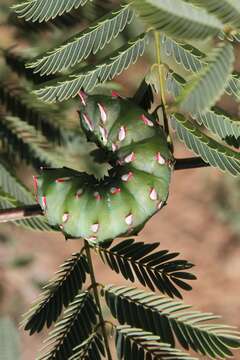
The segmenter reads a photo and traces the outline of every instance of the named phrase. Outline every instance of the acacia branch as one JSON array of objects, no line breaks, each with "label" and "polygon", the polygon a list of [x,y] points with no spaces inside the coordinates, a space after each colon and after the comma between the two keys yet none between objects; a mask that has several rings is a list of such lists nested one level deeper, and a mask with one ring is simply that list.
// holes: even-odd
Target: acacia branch
[{"label": "acacia branch", "polygon": [[0,223],[4,223],[5,222],[21,220],[32,217],[43,215],[43,212],[40,206],[40,205],[35,204],[33,205],[27,205],[20,207],[4,209],[0,210]]},{"label": "acacia branch", "polygon": [[200,157],[191,157],[189,158],[185,158],[175,159],[176,161],[175,160],[174,170],[184,170],[196,168],[207,167],[211,165],[207,163]]}]

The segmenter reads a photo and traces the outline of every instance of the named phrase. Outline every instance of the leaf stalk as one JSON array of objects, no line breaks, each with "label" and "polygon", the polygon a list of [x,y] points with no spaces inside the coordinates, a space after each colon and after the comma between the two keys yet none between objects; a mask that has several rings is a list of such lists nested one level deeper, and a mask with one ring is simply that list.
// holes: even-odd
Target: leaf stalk
[{"label": "leaf stalk", "polygon": [[89,267],[90,273],[91,283],[93,291],[96,304],[98,308],[100,324],[104,341],[107,357],[108,360],[112,360],[112,358],[108,341],[108,338],[106,330],[105,323],[103,316],[100,300],[98,290],[98,284],[96,281],[93,265],[89,243],[85,240],[85,249]]},{"label": "leaf stalk", "polygon": [[160,39],[160,35],[158,31],[154,31],[155,42],[156,56],[158,71],[159,82],[160,90],[160,95],[162,108],[163,114],[164,125],[164,129],[168,139],[169,139],[169,127],[167,114],[166,107],[167,109],[167,104],[165,96],[165,92],[164,75],[164,66],[161,61],[161,50]]}]

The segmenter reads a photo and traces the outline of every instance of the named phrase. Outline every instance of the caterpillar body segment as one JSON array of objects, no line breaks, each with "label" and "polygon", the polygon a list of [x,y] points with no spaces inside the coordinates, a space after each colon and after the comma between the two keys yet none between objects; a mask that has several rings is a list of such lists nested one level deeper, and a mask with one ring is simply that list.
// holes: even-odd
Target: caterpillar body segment
[{"label": "caterpillar body segment", "polygon": [[79,114],[81,127],[89,140],[95,142],[100,149],[104,149],[109,155],[111,167],[108,176],[100,180],[91,175],[66,168],[54,169],[43,169],[40,175],[35,180],[35,186],[37,199],[52,226],[58,226],[69,237],[86,239],[93,243],[104,242],[120,236],[134,235],[139,232],[149,218],[155,214],[166,202],[168,196],[170,179],[173,165],[173,157],[168,147],[164,132],[155,119],[129,100],[116,97],[95,95],[89,96],[81,94],[82,104]]}]

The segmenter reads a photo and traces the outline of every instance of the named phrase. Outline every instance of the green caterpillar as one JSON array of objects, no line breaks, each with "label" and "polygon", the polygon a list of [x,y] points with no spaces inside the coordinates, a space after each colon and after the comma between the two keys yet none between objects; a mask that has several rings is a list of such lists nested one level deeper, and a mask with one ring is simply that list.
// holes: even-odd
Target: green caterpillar
[{"label": "green caterpillar", "polygon": [[110,96],[93,95],[89,97],[81,91],[80,96],[82,104],[79,114],[81,127],[89,140],[95,142],[99,149],[103,151],[112,167],[108,176],[100,180],[91,175],[66,168],[52,169],[43,169],[41,175],[34,178],[35,191],[39,203],[48,219],[50,225],[59,227],[67,237],[82,238],[94,243],[104,242],[120,236],[136,235],[143,227],[147,220],[157,212],[165,203],[168,197],[170,178],[174,162],[173,157],[168,147],[165,135],[156,118],[148,114],[130,100],[122,98],[114,93]]}]

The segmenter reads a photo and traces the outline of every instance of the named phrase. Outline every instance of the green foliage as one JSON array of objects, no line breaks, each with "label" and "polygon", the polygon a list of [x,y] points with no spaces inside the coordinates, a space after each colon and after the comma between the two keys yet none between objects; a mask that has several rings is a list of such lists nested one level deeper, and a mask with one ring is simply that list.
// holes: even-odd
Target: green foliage
[{"label": "green foliage", "polygon": [[132,64],[134,64],[143,53],[148,43],[148,37],[146,34],[142,34],[113,53],[104,60],[94,66],[88,66],[82,69],[81,72],[73,73],[72,75],[59,78],[57,84],[56,81],[47,83],[45,87],[35,91],[36,95],[42,100],[48,102],[63,101],[76,96],[82,88],[89,93],[97,85],[111,79],[120,74]]},{"label": "green foliage", "polygon": [[240,157],[238,153],[223,145],[222,145],[209,137],[202,132],[195,126],[181,115],[177,113],[173,118],[173,124],[179,137],[188,147],[190,149],[201,156],[205,162],[210,163],[212,166],[217,167],[223,171],[227,171],[233,175],[238,175],[240,171]]},{"label": "green foliage", "polygon": [[[233,72],[234,55],[233,48],[228,39],[237,39],[239,12],[239,5],[235,2],[224,0],[220,4],[214,0],[201,2],[196,0],[185,2],[181,0],[156,1],[152,0],[141,1],[135,0],[114,9],[92,23],[89,27],[67,39],[64,43],[38,56],[30,62],[29,68],[43,76],[43,80],[47,74],[65,71],[75,65],[72,73],[61,75],[51,81],[44,82],[35,92],[40,99],[47,102],[63,101],[76,96],[80,90],[91,91],[98,85],[113,78],[133,64],[146,52],[153,31],[157,32],[162,38],[162,59],[174,72],[178,72],[187,81],[187,85],[179,89],[173,109],[182,113],[186,116],[190,113],[197,116],[198,123],[203,124],[210,131],[224,139],[232,136],[237,137],[238,125],[230,116],[218,117],[213,125],[213,111],[212,107],[224,92],[232,95],[239,101],[240,85],[238,75]],[[46,1],[42,9],[42,1],[29,1],[15,6],[17,14],[29,20],[38,21],[46,21],[50,18],[70,12],[70,3],[62,1],[57,2],[54,7]],[[146,24],[146,31],[144,35],[139,35],[115,51],[111,50],[105,58],[96,61],[94,65],[82,66],[76,70],[76,65],[84,60],[88,61],[90,56],[96,56],[99,50],[107,45],[111,46],[117,36],[121,36],[133,24],[139,20]],[[215,35],[219,37],[217,44],[213,48],[210,55],[206,56],[212,46]],[[81,7],[86,3],[81,1],[71,5]],[[200,39],[205,40],[201,43],[193,42]],[[186,71],[194,74],[189,76]],[[215,166],[219,167],[218,161]],[[240,157],[236,152],[235,156]]]},{"label": "green foliage", "polygon": [[22,323],[25,329],[30,331],[30,334],[41,331],[45,325],[49,328],[57,319],[62,311],[63,307],[68,307],[71,302],[72,302],[86,280],[86,275],[89,271],[88,264],[84,255],[75,252],[72,257],[65,261],[58,272],[56,277],[49,281],[49,283],[44,287],[44,291],[39,298],[33,305],[29,312],[25,315],[25,319]]},{"label": "green foliage", "polygon": [[190,4],[180,0],[133,0],[133,6],[141,17],[142,17],[149,27],[150,25],[155,29],[163,31],[166,34],[178,38],[186,40],[187,39],[203,39],[209,36],[214,36],[221,30],[222,26],[221,22],[214,17],[206,13],[206,11],[198,10]]},{"label": "green foliage", "polygon": [[207,64],[201,71],[192,77],[184,87],[177,100],[177,104],[180,104],[180,111],[193,113],[202,111],[203,113],[213,105],[214,105],[223,93],[233,69],[234,56],[232,44],[222,44],[218,48],[214,48],[212,52],[206,60]]},{"label": "green foliage", "polygon": [[75,348],[74,347],[74,352],[72,356],[71,355],[70,360],[76,360],[80,359],[87,360],[101,360],[102,356],[105,356],[104,342],[102,337],[101,334],[97,333],[98,332],[93,332],[83,343]]},{"label": "green foliage", "polygon": [[171,348],[169,344],[163,343],[161,342],[161,338],[151,333],[138,328],[134,328],[126,325],[124,326],[118,326],[116,329],[116,334],[115,341],[118,355],[118,359],[133,360],[137,358],[141,359],[145,358],[151,360],[165,359],[178,360],[197,360],[194,358],[189,356],[183,352],[179,350]]},{"label": "green foliage", "polygon": [[7,137],[8,141],[6,149],[11,154],[18,153],[21,159],[25,160],[28,163],[32,163],[37,169],[41,166],[56,166],[61,163],[60,154],[56,155],[54,149],[54,147],[50,145],[45,137],[41,134],[37,133],[36,129],[32,126],[23,121],[17,117],[6,116],[2,116],[0,124],[0,131],[1,135]]},{"label": "green foliage", "polygon": [[204,113],[198,113],[194,115],[193,116],[199,125],[203,125],[208,129],[218,136],[220,139],[224,139],[229,136],[234,136],[237,140],[240,136],[240,123],[238,119],[233,117],[231,118],[222,110],[218,108],[214,108]]},{"label": "green foliage", "polygon": [[217,0],[192,0],[192,3],[202,7],[206,9],[211,13],[217,16],[223,23],[228,24],[236,28],[240,28],[240,4],[238,0],[222,0],[221,2]]},{"label": "green foliage", "polygon": [[223,358],[232,355],[230,348],[239,348],[239,337],[234,328],[206,322],[206,321],[218,319],[218,317],[212,314],[189,310],[189,306],[179,301],[175,301],[162,296],[157,296],[152,293],[148,293],[134,288],[109,286],[105,291],[106,301],[110,309],[113,316],[122,324],[126,324],[146,330],[158,335],[163,342],[170,343],[173,348],[175,345],[175,337],[182,346],[187,350],[190,348],[195,351],[213,358]]},{"label": "green foliage", "polygon": [[[16,177],[10,170],[3,158],[0,158],[0,186],[2,195],[4,194],[4,200],[2,196],[1,196],[0,204],[1,208],[14,207],[21,204],[28,205],[32,204],[34,200],[32,195],[26,187]],[[46,221],[41,215],[36,217],[27,219],[20,220],[15,222],[17,224],[33,230],[47,231],[51,230],[51,228]]]},{"label": "green foliage", "polygon": [[93,298],[87,291],[85,291],[77,295],[72,303],[70,303],[67,310],[66,309],[61,320],[57,322],[54,328],[50,333],[45,345],[44,349],[50,346],[50,350],[47,350],[39,359],[44,360],[62,357],[62,353],[67,360],[72,354],[74,348],[85,341],[93,331],[93,327],[97,322],[97,313],[98,311]]},{"label": "green foliage", "polygon": [[44,1],[46,0],[29,0],[14,6],[13,9],[15,10],[19,17],[24,17],[28,21],[34,21],[32,22],[38,21],[40,22],[55,18],[56,16],[61,15],[65,12],[70,12],[73,8],[77,9],[78,7],[86,4],[88,0],[57,0],[53,2],[50,0]]},{"label": "green foliage", "polygon": [[158,243],[146,244],[142,242],[136,242],[132,239],[127,239],[110,248],[104,248],[98,247],[97,250],[101,257],[104,263],[117,273],[121,273],[125,279],[134,282],[136,278],[144,286],[148,287],[153,291],[157,289],[171,297],[182,297],[177,288],[178,287],[185,290],[191,290],[191,286],[183,280],[194,280],[196,276],[186,271],[194,265],[185,260],[178,260],[174,259],[180,254],[176,253],[171,253],[167,250],[162,250],[153,252],[159,245]]},{"label": "green foliage", "polygon": [[46,110],[44,104],[39,103],[33,95],[29,96],[27,92],[21,89],[12,89],[12,84],[2,83],[0,91],[0,100],[2,104],[8,112],[33,126],[38,130],[42,129],[41,130],[43,135],[50,141],[60,143],[63,137],[62,133],[62,129],[63,125],[60,121],[61,114],[54,109],[50,109]]},{"label": "green foliage", "polygon": [[46,75],[67,69],[86,59],[91,53],[95,55],[98,51],[102,50],[105,46],[117,37],[131,21],[133,17],[133,13],[129,5],[126,5],[118,10],[105,15],[101,20],[97,20],[96,24],[92,24],[91,27],[76,35],[72,39],[68,39],[66,43],[54,49],[35,60],[28,65],[28,68],[33,68],[35,73],[40,72],[40,75]]},{"label": "green foliage", "polygon": [[204,54],[202,54],[199,50],[188,44],[185,44],[166,36],[162,36],[162,40],[163,54],[167,57],[166,62],[167,63],[169,57],[173,58],[176,63],[182,66],[185,70],[193,72],[198,72],[201,68],[202,70],[204,59],[203,61]]}]

